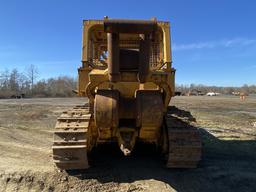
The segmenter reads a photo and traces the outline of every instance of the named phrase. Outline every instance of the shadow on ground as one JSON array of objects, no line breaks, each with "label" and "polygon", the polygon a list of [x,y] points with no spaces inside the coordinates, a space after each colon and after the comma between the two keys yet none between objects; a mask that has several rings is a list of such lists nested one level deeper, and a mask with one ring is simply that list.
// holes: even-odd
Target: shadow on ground
[{"label": "shadow on ground", "polygon": [[[91,168],[84,171],[69,171],[68,174],[76,177],[81,180],[92,179],[96,179],[101,183],[115,182],[118,183],[129,183],[141,180],[147,180],[151,179],[164,182],[172,188],[178,191],[255,191],[256,189],[255,183],[256,179],[256,167],[255,163],[256,157],[256,140],[250,140],[243,141],[239,140],[220,140],[204,129],[199,128],[202,137],[203,145],[203,156],[199,166],[197,169],[166,169],[164,160],[158,152],[155,146],[138,143],[135,148],[132,155],[128,157],[124,157],[116,144],[110,144],[102,146],[98,146],[91,154]],[[185,117],[190,120],[195,121],[192,115],[186,111],[180,110],[178,114]]]}]

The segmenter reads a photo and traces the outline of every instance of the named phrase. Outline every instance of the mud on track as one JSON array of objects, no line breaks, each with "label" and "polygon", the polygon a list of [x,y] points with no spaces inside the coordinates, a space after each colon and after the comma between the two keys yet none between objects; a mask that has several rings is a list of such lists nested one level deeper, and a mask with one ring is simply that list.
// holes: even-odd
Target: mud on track
[{"label": "mud on track", "polygon": [[249,97],[245,101],[241,101],[236,97],[175,97],[170,104],[186,111],[190,111],[194,118],[203,138],[203,159],[198,169],[187,170],[177,169],[165,169],[163,161],[154,146],[137,145],[133,155],[127,158],[123,156],[116,145],[99,146],[92,154],[92,166],[89,170],[80,172],[59,172],[53,167],[51,153],[52,131],[55,124],[56,117],[64,110],[76,105],[86,103],[87,99],[75,98],[34,99],[6,100],[0,100],[0,191],[217,191],[256,191],[256,169],[256,128],[254,124],[256,120],[256,97]]}]

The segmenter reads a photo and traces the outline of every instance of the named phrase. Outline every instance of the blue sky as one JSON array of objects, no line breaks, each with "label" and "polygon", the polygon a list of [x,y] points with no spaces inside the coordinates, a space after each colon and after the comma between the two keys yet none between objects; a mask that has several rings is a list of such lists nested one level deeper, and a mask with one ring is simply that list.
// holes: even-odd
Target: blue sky
[{"label": "blue sky", "polygon": [[153,15],[159,20],[167,20],[171,22],[173,57],[173,66],[177,69],[176,80],[177,84],[188,84],[193,83],[211,85],[237,86],[245,84],[256,84],[256,1],[250,0],[169,0],[148,1],[138,0],[114,1],[110,0],[106,1],[93,0],[89,1],[81,0],[0,0],[0,71],[16,68],[22,71],[32,63],[38,67],[40,78],[45,78],[62,75],[77,76],[77,69],[81,64],[82,19],[100,19],[107,15],[112,18],[150,19]]}]

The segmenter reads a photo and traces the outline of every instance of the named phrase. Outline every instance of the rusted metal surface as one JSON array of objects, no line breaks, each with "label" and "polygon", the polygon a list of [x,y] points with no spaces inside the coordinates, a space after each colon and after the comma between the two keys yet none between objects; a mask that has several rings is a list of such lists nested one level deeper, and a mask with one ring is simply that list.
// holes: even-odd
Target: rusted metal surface
[{"label": "rusted metal surface", "polygon": [[138,130],[133,127],[120,127],[117,131],[118,144],[120,148],[120,149],[123,153],[126,156],[130,155],[135,145],[136,139],[138,136]]},{"label": "rusted metal surface", "polygon": [[122,119],[134,119],[138,118],[136,116],[136,99],[134,98],[120,97],[119,114],[119,118]]},{"label": "rusted metal surface", "polygon": [[137,111],[136,112],[137,116],[136,121],[136,127],[140,127],[139,134],[139,138],[145,141],[147,141],[153,143],[157,143],[158,140],[160,136],[160,131],[162,126],[163,118],[163,102],[162,95],[160,91],[154,90],[138,90],[136,93],[136,107]]},{"label": "rusted metal surface", "polygon": [[163,104],[162,95],[160,91],[150,90],[139,90],[136,92],[137,112],[137,116],[136,123],[137,127],[160,127],[162,126],[163,116]]},{"label": "rusted metal surface", "polygon": [[94,113],[94,117],[96,126],[99,130],[99,135],[100,139],[107,139],[111,138],[112,134],[112,129],[118,127],[119,121],[119,92],[116,90],[98,90],[96,96],[95,95]]},{"label": "rusted metal surface", "polygon": [[88,129],[91,117],[91,115],[88,108],[84,106],[78,106],[73,109],[69,111],[63,113],[58,119],[55,127],[54,136],[54,140],[52,148],[53,152],[53,160],[56,166],[60,169],[68,170],[73,169],[85,169],[89,168],[87,156],[88,138],[87,132],[88,134]]},{"label": "rusted metal surface", "polygon": [[151,33],[157,29],[157,23],[154,19],[154,21],[146,20],[134,20],[116,19],[108,19],[104,20],[104,31],[108,33],[139,33],[137,34]]},{"label": "rusted metal surface", "polygon": [[147,79],[149,72],[149,66],[150,50],[151,44],[150,40],[150,36],[147,34],[148,35],[142,34],[144,35],[141,35],[140,45],[140,49],[139,66],[138,79],[140,83],[145,83]]},{"label": "rusted metal surface", "polygon": [[109,33],[107,34],[108,48],[108,63],[109,79],[111,82],[115,82],[119,81],[120,77],[120,72],[119,55],[119,34],[115,33]]}]

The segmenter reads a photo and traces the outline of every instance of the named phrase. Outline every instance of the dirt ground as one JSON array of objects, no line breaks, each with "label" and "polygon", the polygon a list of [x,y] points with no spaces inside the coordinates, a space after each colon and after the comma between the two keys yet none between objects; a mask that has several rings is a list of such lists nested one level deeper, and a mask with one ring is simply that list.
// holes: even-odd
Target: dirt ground
[{"label": "dirt ground", "polygon": [[182,169],[166,169],[160,156],[153,146],[137,146],[132,156],[124,158],[116,145],[100,146],[92,155],[93,161],[89,170],[77,172],[60,172],[54,168],[51,155],[52,132],[54,127],[56,118],[62,111],[70,108],[75,105],[87,102],[85,98],[23,99],[0,100],[0,191],[89,191],[93,192],[100,191],[149,191],[153,192],[160,191],[256,191],[256,97],[252,96],[241,102],[238,97],[217,97],[197,96],[188,97],[182,96],[173,98],[171,105],[190,112],[196,120],[196,124],[199,129],[203,139],[203,158],[200,164],[199,168],[186,170]]}]

